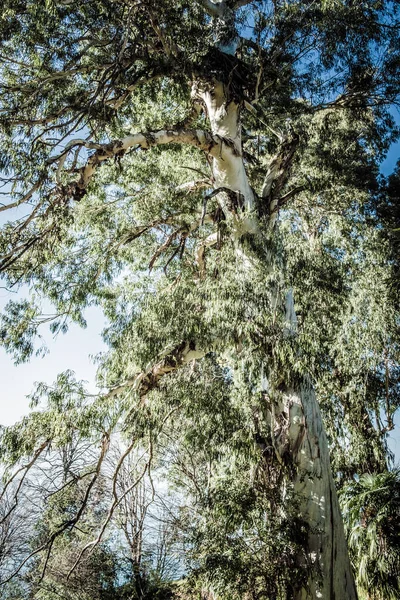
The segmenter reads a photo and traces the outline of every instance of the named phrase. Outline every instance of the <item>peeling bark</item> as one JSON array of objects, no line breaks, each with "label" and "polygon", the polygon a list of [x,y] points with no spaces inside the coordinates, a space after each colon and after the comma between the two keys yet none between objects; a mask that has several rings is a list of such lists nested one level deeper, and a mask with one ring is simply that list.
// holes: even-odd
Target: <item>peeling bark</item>
[{"label": "peeling bark", "polygon": [[[283,463],[284,457],[289,459],[293,468],[293,484],[299,503],[299,516],[307,526],[308,534],[306,553],[307,559],[299,558],[299,566],[306,569],[308,574],[307,586],[299,590],[294,600],[356,600],[357,594],[348,554],[342,519],[330,465],[329,451],[320,411],[311,382],[305,376],[302,381],[294,383],[287,381],[282,384],[278,402],[271,411],[271,430],[275,451]],[[244,197],[245,211],[243,230],[249,233],[257,233],[258,227],[253,216],[254,204],[254,194],[249,184],[242,155],[239,106],[229,99],[228,92],[222,83],[217,82],[212,86],[198,85],[194,93],[205,103],[213,134],[231,141],[220,155],[213,154],[212,165],[215,184],[241,193]],[[268,205],[271,228],[276,220],[278,208],[278,198],[288,178],[298,142],[297,134],[293,134],[283,139],[278,152],[272,159],[266,174],[262,196]],[[296,334],[297,325],[292,292],[286,299],[286,336]],[[228,213],[226,204],[221,196],[220,202],[224,212]],[[264,380],[264,393],[268,391],[268,382]]]},{"label": "peeling bark", "polygon": [[116,140],[106,144],[98,144],[79,139],[70,141],[62,154],[49,160],[49,164],[58,163],[56,179],[58,183],[61,183],[60,179],[63,168],[69,152],[80,147],[95,151],[84,166],[80,170],[80,179],[67,187],[75,188],[75,194],[78,190],[83,194],[100,164],[105,161],[115,157],[121,157],[134,146],[145,150],[157,145],[164,145],[174,143],[191,145],[213,156],[221,156],[221,153],[231,146],[231,141],[217,134],[212,136],[208,131],[189,129],[163,129],[156,131],[132,134],[120,140]]},{"label": "peeling bark", "polygon": [[302,566],[308,570],[307,587],[298,590],[295,600],[355,600],[357,595],[348,554],[342,519],[330,466],[329,451],[320,411],[311,382],[305,377],[300,383],[287,388],[282,395],[281,405],[277,410],[277,414],[285,417],[288,422],[288,430],[275,441],[278,450],[281,454],[288,453],[296,473],[293,479],[294,487],[299,503],[299,515],[308,526],[308,545],[307,549],[308,562]]},{"label": "peeling bark", "polygon": [[[292,480],[299,504],[299,516],[304,522],[308,530],[307,547],[299,560],[299,567],[308,570],[308,585],[298,590],[294,600],[356,600],[357,595],[347,549],[343,526],[330,465],[328,445],[319,408],[312,385],[306,376],[301,380],[283,381],[276,399],[269,399],[272,439],[278,460],[282,463],[289,459],[292,469]],[[205,106],[211,127],[211,133],[189,130],[173,131],[163,130],[149,134],[136,134],[97,150],[81,173],[81,185],[86,186],[100,162],[135,145],[146,148],[152,145],[175,142],[191,144],[208,153],[217,197],[226,219],[233,223],[236,241],[245,233],[258,235],[259,228],[255,213],[255,196],[248,179],[242,153],[239,105],[229,97],[229,90],[222,82],[202,82],[193,85],[193,96],[201,100]],[[150,390],[155,388],[163,377],[192,361],[203,357],[207,352],[198,349],[194,343],[184,342],[162,356],[141,373],[109,392],[108,396],[117,394],[128,388],[135,390],[143,403]],[[262,196],[267,205],[272,228],[279,206],[278,197],[288,177],[298,140],[296,135],[283,139],[277,155],[272,158],[266,175]],[[286,303],[286,336],[296,333],[296,318],[292,297],[289,293]],[[214,233],[199,247],[197,258],[200,270],[204,270],[204,251],[206,246],[216,244]],[[243,198],[244,209],[240,213],[229,205],[229,189]],[[251,268],[251,262],[238,244],[238,251]],[[268,395],[268,383],[265,379],[262,385],[266,399]]]},{"label": "peeling bark", "polygon": [[[205,104],[213,135],[225,140],[225,144],[220,146],[220,153],[214,152],[212,156],[212,165],[213,177],[217,187],[229,189],[244,197],[244,213],[234,220],[237,238],[246,233],[251,233],[255,234],[258,230],[258,225],[254,214],[255,206],[254,193],[249,183],[242,155],[241,131],[239,106],[234,100],[229,98],[227,87],[222,82],[214,81],[212,85],[208,83],[197,83],[193,86],[192,95],[202,100]],[[219,195],[219,202],[227,219],[232,219],[232,214],[223,195]]]},{"label": "peeling bark", "polygon": [[[307,545],[304,553],[298,558],[299,566],[307,572],[307,584],[297,590],[294,600],[357,600],[357,594],[346,542],[343,523],[331,469],[328,444],[318,403],[312,383],[308,375],[280,383],[278,391],[271,389],[267,378],[262,374],[261,387],[267,406],[267,411],[271,424],[271,441],[280,464],[286,464],[290,473],[296,499],[298,503],[298,515],[307,528]],[[284,335],[288,337],[297,335],[297,323],[292,290],[286,294],[285,307],[286,322]]]}]

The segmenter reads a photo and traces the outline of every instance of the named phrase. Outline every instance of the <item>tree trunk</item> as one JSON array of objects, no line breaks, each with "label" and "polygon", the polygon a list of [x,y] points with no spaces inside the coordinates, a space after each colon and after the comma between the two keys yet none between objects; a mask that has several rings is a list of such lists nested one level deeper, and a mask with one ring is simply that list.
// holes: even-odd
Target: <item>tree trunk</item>
[{"label": "tree trunk", "polygon": [[[305,377],[301,382],[286,389],[282,395],[282,404],[277,411],[275,422],[279,432],[274,442],[278,451],[282,456],[289,451],[289,460],[295,468],[295,474],[293,480],[295,492],[299,502],[299,516],[307,525],[308,529],[306,554],[307,560],[304,566],[309,572],[307,586],[298,591],[295,600],[315,599],[334,600],[351,600],[357,597],[336,491],[331,471],[328,446],[320,411],[311,382]],[[277,426],[286,420],[287,428],[284,432],[281,426]]]},{"label": "tree trunk", "polygon": [[[300,517],[308,528],[307,546],[305,550],[306,560],[299,556],[299,565],[308,571],[307,585],[298,590],[295,600],[355,600],[357,595],[345,538],[343,524],[331,471],[327,441],[319,408],[312,385],[307,378],[294,385],[287,382],[271,417],[272,425],[271,429],[277,453],[282,457],[288,453],[294,473],[293,482],[299,501]],[[217,187],[223,187],[243,196],[243,210],[233,214],[227,205],[224,194],[219,194],[218,199],[227,219],[234,223],[236,241],[245,233],[257,235],[259,229],[254,211],[254,194],[249,184],[242,155],[239,107],[233,100],[229,100],[226,88],[221,82],[195,83],[194,96],[201,99],[206,108],[213,136],[221,136],[221,151],[212,157],[213,176]],[[286,309],[289,329],[295,319],[293,304],[290,300]]]}]

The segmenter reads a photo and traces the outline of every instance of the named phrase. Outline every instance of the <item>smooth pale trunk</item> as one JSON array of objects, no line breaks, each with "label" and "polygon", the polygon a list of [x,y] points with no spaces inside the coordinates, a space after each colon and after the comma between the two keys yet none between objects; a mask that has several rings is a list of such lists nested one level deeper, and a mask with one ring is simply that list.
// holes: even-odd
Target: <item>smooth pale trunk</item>
[{"label": "smooth pale trunk", "polygon": [[289,450],[291,462],[296,467],[296,474],[293,479],[294,487],[299,503],[299,515],[307,524],[309,528],[307,553],[309,562],[303,565],[310,573],[307,586],[299,591],[294,600],[318,599],[329,600],[352,600],[357,598],[356,590],[347,548],[342,519],[330,466],[329,450],[320,411],[311,382],[306,378],[295,386],[289,387],[282,395],[282,406],[276,412],[276,423],[281,422],[280,415],[287,419],[288,428],[284,435],[279,435],[275,442],[277,451],[282,455]]},{"label": "smooth pale trunk", "polygon": [[229,144],[221,144],[220,152],[213,155],[212,164],[213,177],[215,181],[215,188],[222,187],[228,188],[242,196],[244,200],[245,213],[238,218],[227,210],[224,194],[220,195],[219,202],[227,220],[233,220],[237,238],[246,233],[257,233],[258,227],[254,214],[255,205],[254,194],[248,180],[242,155],[241,132],[239,120],[239,106],[233,101],[226,103],[226,90],[224,84],[216,81],[211,89],[209,85],[204,86],[200,83],[195,86],[192,92],[193,96],[202,100],[206,108],[213,135],[217,135],[229,141]]},{"label": "smooth pale trunk", "polygon": [[[308,569],[309,574],[307,586],[299,591],[294,600],[355,600],[357,596],[336,491],[331,472],[328,445],[318,404],[311,384],[305,377],[302,382],[290,385],[288,381],[285,390],[281,395],[280,406],[276,406],[272,431],[278,431],[275,442],[277,452],[282,455],[289,450],[295,473],[294,484],[299,500],[299,515],[309,527],[308,541],[306,550],[307,560],[299,559],[300,566]],[[238,106],[232,101],[227,105],[224,85],[216,81],[213,88],[202,89],[199,83],[195,94],[205,103],[213,134],[232,140],[232,147],[224,146],[220,156],[213,156],[213,173],[217,187],[227,187],[244,195],[246,211],[237,226],[239,232],[255,233],[257,229],[254,214],[254,195],[248,181],[241,151],[241,141]],[[282,421],[280,417],[286,418],[287,426],[282,435]],[[295,319],[292,302],[290,320]],[[222,197],[220,205],[224,208]]]}]

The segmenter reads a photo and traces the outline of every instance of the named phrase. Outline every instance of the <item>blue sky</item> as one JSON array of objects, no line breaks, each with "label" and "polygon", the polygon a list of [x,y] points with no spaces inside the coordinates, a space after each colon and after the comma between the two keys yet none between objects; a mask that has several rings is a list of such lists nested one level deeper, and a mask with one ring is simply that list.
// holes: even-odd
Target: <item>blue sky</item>
[{"label": "blue sky", "polygon": [[397,162],[400,158],[400,141],[393,144],[392,145],[388,154],[387,158],[382,162],[381,167],[381,172],[386,175],[392,173]]},{"label": "blue sky", "polygon": [[[76,373],[77,379],[86,380],[91,391],[94,391],[96,367],[91,359],[105,348],[100,334],[104,324],[104,319],[100,309],[92,308],[86,311],[88,327],[83,329],[72,323],[67,334],[59,334],[55,339],[48,329],[43,331],[44,340],[50,351],[45,357],[32,357],[29,363],[14,366],[12,358],[4,352],[4,348],[0,348],[1,397],[0,406],[0,425],[11,425],[29,411],[29,402],[26,396],[32,392],[35,386],[35,382],[43,381],[50,384],[56,379],[57,374],[68,369],[72,370]],[[4,290],[0,290],[0,310],[10,298],[10,294]]]},{"label": "blue sky", "polygon": [[[388,175],[393,172],[395,166],[397,162],[400,158],[400,140],[392,145],[385,160],[381,163],[381,171],[384,175]],[[396,462],[400,464],[400,412],[399,410],[395,419],[395,429],[391,433],[389,437],[389,445],[391,449],[395,454],[395,458]]]}]

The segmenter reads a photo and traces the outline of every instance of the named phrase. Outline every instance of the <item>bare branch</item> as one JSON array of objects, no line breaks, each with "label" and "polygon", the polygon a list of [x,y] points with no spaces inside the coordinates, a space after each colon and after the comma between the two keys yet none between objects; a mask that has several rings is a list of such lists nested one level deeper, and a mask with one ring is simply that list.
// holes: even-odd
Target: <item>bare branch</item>
[{"label": "bare branch", "polygon": [[282,142],[282,134],[276,131],[265,122],[261,117],[261,115],[259,109],[252,104],[246,100],[244,102],[244,107],[256,117],[280,142]]},{"label": "bare branch", "polygon": [[185,169],[187,169],[198,173],[203,176],[203,177],[207,179],[209,177],[204,171],[188,166],[186,166],[183,165],[178,167],[178,168]]},{"label": "bare branch", "polygon": [[46,440],[35,452],[32,458],[29,462],[18,469],[9,479],[6,483],[0,495],[0,500],[2,499],[5,493],[9,486],[12,482],[17,477],[19,473],[24,472],[19,482],[14,495],[14,503],[4,517],[0,520],[0,525],[7,519],[12,512],[17,507],[18,503],[18,495],[23,484],[25,478],[28,472],[42,453],[49,445],[50,441]]},{"label": "bare branch", "polygon": [[2,206],[0,206],[0,212],[2,212],[16,207],[29,201],[32,196],[33,196],[34,192],[38,190],[40,186],[41,182],[39,180],[22,198],[10,204]]},{"label": "bare branch", "polygon": [[79,509],[74,517],[62,523],[43,544],[31,552],[7,578],[1,581],[2,585],[12,580],[23,568],[28,561],[42,551],[47,550],[44,565],[39,582],[43,579],[54,541],[68,529],[70,529],[78,523],[87,505],[89,499],[90,493],[100,474],[101,467],[109,448],[110,437],[108,432],[104,432],[102,440],[100,453],[93,476],[86,489],[82,503]]},{"label": "bare branch", "polygon": [[[103,162],[113,158],[120,158],[132,147],[147,149],[153,146],[175,143],[192,145],[213,156],[220,156],[222,149],[229,153],[233,152],[231,140],[215,135],[203,130],[181,129],[165,129],[153,132],[132,134],[122,139],[105,144],[99,144],[83,139],[77,139],[69,141],[61,153],[48,159],[48,166],[58,163],[56,175],[57,184],[48,195],[50,202],[48,211],[52,211],[56,205],[66,205],[69,198],[79,201],[85,195],[87,187],[97,169]],[[30,249],[41,242],[58,227],[58,221],[54,220],[50,226],[22,241],[20,235],[16,235],[11,241],[11,250],[0,258],[0,272],[8,269],[21,258]],[[84,166],[79,169],[80,178],[65,185],[61,183],[63,169],[69,153],[73,153],[73,159],[76,163],[76,154],[82,147],[94,151]],[[27,201],[39,187],[41,183],[37,183],[31,190],[19,203]],[[16,233],[19,234],[35,216],[36,208]],[[11,204],[6,208],[12,208]],[[1,210],[7,210],[4,206]],[[46,212],[43,217],[47,216]]]},{"label": "bare branch", "polygon": [[171,233],[167,238],[167,239],[164,244],[163,244],[158,248],[150,261],[149,266],[149,270],[151,271],[158,257],[169,248],[169,247],[179,234],[184,230],[180,228]]},{"label": "bare branch", "polygon": [[96,539],[86,544],[82,549],[78,556],[78,557],[68,573],[67,578],[68,579],[76,568],[87,550],[91,549],[91,553],[97,545],[101,542],[103,536],[116,508],[121,502],[142,480],[147,472],[150,468],[150,464],[152,457],[151,444],[150,447],[150,456],[142,471],[136,479],[124,492],[121,496],[118,496],[116,489],[117,480],[119,472],[126,458],[133,449],[135,442],[132,442],[126,451],[121,457],[113,474],[113,502],[109,508],[108,513],[101,527]]}]

